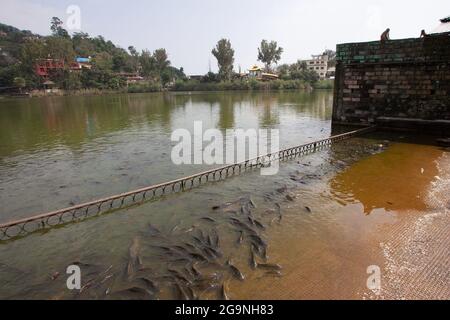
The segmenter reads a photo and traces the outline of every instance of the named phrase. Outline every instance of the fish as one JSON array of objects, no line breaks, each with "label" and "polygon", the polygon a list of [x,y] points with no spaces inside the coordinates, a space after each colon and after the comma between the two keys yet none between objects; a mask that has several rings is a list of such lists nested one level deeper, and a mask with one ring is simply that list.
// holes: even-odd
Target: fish
[{"label": "fish", "polygon": [[255,219],[253,221],[256,227],[262,230],[266,230],[266,227],[259,221]]},{"label": "fish", "polygon": [[213,246],[214,241],[213,240],[211,234],[208,234],[207,238],[207,242],[209,246]]},{"label": "fish", "polygon": [[217,230],[213,229],[212,234],[213,232],[213,244],[214,248],[218,249],[220,246],[220,238],[218,233]]},{"label": "fish", "polygon": [[161,235],[159,234],[161,234],[160,230],[151,224],[148,225],[148,230],[151,236]]},{"label": "fish", "polygon": [[176,294],[177,300],[190,300],[188,295],[182,287],[178,282],[175,282],[174,285],[175,292]]},{"label": "fish", "polygon": [[265,271],[264,276],[271,276],[278,277],[282,277],[282,275],[281,271],[277,270],[274,270],[270,271],[266,272]]},{"label": "fish", "polygon": [[190,253],[190,255],[189,256],[194,259],[199,261],[206,262],[208,261],[208,259],[202,255],[198,253]]},{"label": "fish", "polygon": [[292,202],[295,201],[294,197],[293,196],[288,194],[287,196],[286,194],[286,198],[287,200]]},{"label": "fish", "polygon": [[212,218],[206,216],[199,219],[202,220],[210,222],[216,222],[216,220]]},{"label": "fish", "polygon": [[282,267],[281,266],[277,264],[263,263],[257,263],[257,267],[261,269],[272,270],[277,271],[281,271],[282,269]]},{"label": "fish", "polygon": [[265,246],[259,246],[253,243],[251,245],[253,249],[258,255],[259,256],[266,261],[268,257],[267,256],[267,250]]},{"label": "fish", "polygon": [[261,237],[257,235],[251,234],[252,235],[248,235],[248,236],[252,242],[259,246],[263,246],[266,247],[267,245],[267,244]]},{"label": "fish", "polygon": [[203,245],[204,244],[202,240],[198,237],[197,236],[193,236],[193,240],[196,242],[198,243],[196,244]]},{"label": "fish", "polygon": [[312,213],[312,209],[310,207],[306,206],[305,205],[305,209],[310,213]]},{"label": "fish", "polygon": [[257,235],[257,232],[249,226],[241,221],[237,219],[233,218],[231,218],[231,223],[235,226],[239,228],[243,229],[249,233],[250,234]]},{"label": "fish", "polygon": [[192,288],[188,286],[186,286],[185,288],[185,292],[186,291],[189,298],[189,300],[198,300],[198,297]]},{"label": "fish", "polygon": [[176,245],[172,247],[182,253],[187,254],[189,254],[189,250],[188,250],[184,247],[180,245]]},{"label": "fish", "polygon": [[127,267],[127,273],[128,277],[131,277],[142,264],[142,261],[140,255],[140,241],[139,237],[134,237],[131,245],[129,249],[129,261]]},{"label": "fish", "polygon": [[143,283],[147,288],[149,290],[153,292],[155,292],[159,291],[158,286],[154,281],[145,277],[140,277],[142,278],[138,278],[137,280]]},{"label": "fish", "polygon": [[256,260],[255,252],[254,251],[251,245],[250,250],[250,265],[252,269],[256,269],[258,264]]},{"label": "fish", "polygon": [[198,250],[197,249],[195,246],[187,242],[185,242],[184,245],[188,248],[194,251]]},{"label": "fish", "polygon": [[237,279],[241,281],[242,281],[246,278],[245,277],[238,268],[233,265],[230,259],[226,262],[226,264],[230,270],[232,275]]},{"label": "fish", "polygon": [[215,259],[217,258],[214,253],[215,252],[212,252],[211,248],[207,247],[203,247],[205,248],[202,248],[202,252],[204,252],[207,257],[214,260]]},{"label": "fish", "polygon": [[201,274],[196,268],[194,263],[193,265],[190,266],[190,268],[195,277],[199,277]]},{"label": "fish", "polygon": [[241,244],[243,243],[244,235],[243,231],[240,231],[240,233],[239,237],[237,241],[237,244]]},{"label": "fish", "polygon": [[229,299],[227,292],[225,283],[223,283],[220,288],[220,300],[223,300],[228,301]]},{"label": "fish", "polygon": [[169,273],[171,273],[172,276],[178,280],[182,281],[183,283],[187,283],[192,284],[192,281],[188,279],[186,277],[176,270],[172,269],[168,269]]},{"label": "fish", "polygon": [[242,214],[247,215],[249,215],[251,213],[247,206],[246,205],[242,205],[244,206],[241,206],[241,210],[240,210]]},{"label": "fish", "polygon": [[174,263],[190,263],[190,260],[187,258],[181,257],[176,259],[175,259],[170,262]]},{"label": "fish", "polygon": [[250,204],[255,210],[257,207],[255,203],[251,197],[250,196],[249,201]]}]

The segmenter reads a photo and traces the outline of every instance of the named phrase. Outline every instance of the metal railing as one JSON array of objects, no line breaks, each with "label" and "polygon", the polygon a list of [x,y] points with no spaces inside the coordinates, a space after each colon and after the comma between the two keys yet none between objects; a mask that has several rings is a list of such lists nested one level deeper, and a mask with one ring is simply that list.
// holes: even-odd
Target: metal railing
[{"label": "metal railing", "polygon": [[195,188],[202,184],[214,181],[224,180],[229,177],[238,175],[245,171],[263,167],[272,162],[278,160],[284,160],[308,154],[328,147],[332,144],[339,141],[374,130],[375,126],[365,128],[337,135],[324,139],[298,146],[282,150],[276,153],[263,155],[252,159],[206,171],[189,176],[167,182],[108,197],[70,207],[17,220],[2,224],[0,224],[0,241],[4,241],[9,240],[26,235],[30,233],[64,224],[76,222],[105,213],[150,201],[171,194],[181,192]]}]

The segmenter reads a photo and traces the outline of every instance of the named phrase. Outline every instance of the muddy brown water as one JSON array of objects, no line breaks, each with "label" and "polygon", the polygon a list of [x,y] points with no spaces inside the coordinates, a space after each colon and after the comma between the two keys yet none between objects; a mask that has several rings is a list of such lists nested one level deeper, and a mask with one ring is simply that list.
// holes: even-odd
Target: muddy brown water
[{"label": "muddy brown water", "polygon": [[[389,244],[392,230],[404,222],[420,218],[434,209],[426,199],[439,173],[439,166],[447,152],[429,144],[433,139],[425,139],[418,144],[418,138],[403,134],[376,133],[338,143],[329,149],[297,159],[283,162],[278,176],[262,177],[257,170],[222,182],[205,185],[194,190],[78,223],[63,226],[17,240],[0,244],[0,297],[12,299],[165,299],[184,298],[223,299],[223,286],[228,297],[234,299],[372,298],[366,287],[367,267],[375,264],[385,268],[387,258],[379,243]],[[194,120],[203,120],[207,127],[227,128],[279,128],[283,148],[330,136],[332,93],[314,93],[224,93],[95,97],[72,97],[0,101],[1,127],[0,159],[1,221],[84,201],[171,179],[203,170],[205,166],[175,166],[170,163],[170,133],[177,128],[191,129]],[[66,267],[75,263],[81,267],[83,292],[73,292],[66,288]],[[254,269],[251,265],[252,243],[255,250],[266,249],[267,261],[264,252],[254,254],[260,267]],[[438,196],[445,203],[446,192],[440,192]]]}]

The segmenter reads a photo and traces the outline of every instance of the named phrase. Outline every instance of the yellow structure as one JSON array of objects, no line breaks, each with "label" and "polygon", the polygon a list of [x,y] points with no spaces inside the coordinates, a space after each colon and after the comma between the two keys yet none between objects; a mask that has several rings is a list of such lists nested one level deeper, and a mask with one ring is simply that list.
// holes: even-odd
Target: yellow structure
[{"label": "yellow structure", "polygon": [[250,78],[254,78],[258,80],[265,81],[275,80],[279,78],[278,75],[273,74],[269,73],[264,73],[261,67],[254,65],[247,71],[249,71],[248,75]]}]

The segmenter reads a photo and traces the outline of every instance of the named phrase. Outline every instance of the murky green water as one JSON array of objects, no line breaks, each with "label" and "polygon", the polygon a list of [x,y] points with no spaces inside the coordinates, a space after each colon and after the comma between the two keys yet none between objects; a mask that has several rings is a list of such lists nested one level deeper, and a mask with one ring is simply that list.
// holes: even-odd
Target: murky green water
[{"label": "murky green water", "polygon": [[[278,175],[266,177],[255,171],[221,182],[207,184],[188,192],[169,196],[161,200],[35,234],[13,241],[0,244],[0,298],[27,298],[62,299],[155,298],[159,299],[188,298],[213,299],[223,298],[223,289],[230,298],[253,298],[247,288],[274,288],[265,297],[282,296],[273,285],[298,267],[285,261],[296,261],[287,248],[296,244],[283,244],[287,252],[272,252],[273,248],[280,248],[280,242],[272,243],[284,233],[303,229],[306,243],[308,234],[319,235],[325,241],[333,241],[327,230],[338,217],[339,208],[361,202],[360,214],[365,217],[364,205],[376,206],[379,202],[372,202],[351,186],[346,175],[339,177],[338,173],[362,160],[384,152],[391,145],[390,138],[406,142],[407,137],[377,134],[344,141],[326,150],[295,160],[283,162]],[[0,100],[0,184],[1,222],[157,183],[203,170],[205,166],[174,166],[170,160],[171,147],[170,136],[174,129],[183,128],[192,130],[194,120],[202,120],[205,128],[279,128],[282,147],[297,145],[331,135],[331,92],[311,93],[219,93],[134,95],[101,97],[72,97],[24,100]],[[69,291],[66,286],[66,267],[75,263],[81,265],[83,291]],[[243,273],[244,281],[227,263],[228,258]],[[264,257],[271,264],[283,264],[279,275],[274,265],[264,266]],[[252,268],[251,253],[253,249],[259,268]],[[360,177],[360,168],[352,171]]]},{"label": "murky green water", "polygon": [[261,94],[235,93],[126,95],[91,97],[58,97],[42,99],[14,100],[0,100],[0,201],[2,205],[0,213],[0,222],[62,207],[118,193],[184,176],[202,170],[206,166],[174,166],[170,160],[171,148],[176,143],[171,143],[170,136],[173,130],[180,128],[192,130],[194,120],[202,121],[204,128],[219,128],[223,130],[235,128],[280,128],[280,139],[283,146],[297,145],[315,138],[330,135],[331,96],[327,91],[312,94],[302,93]]}]

